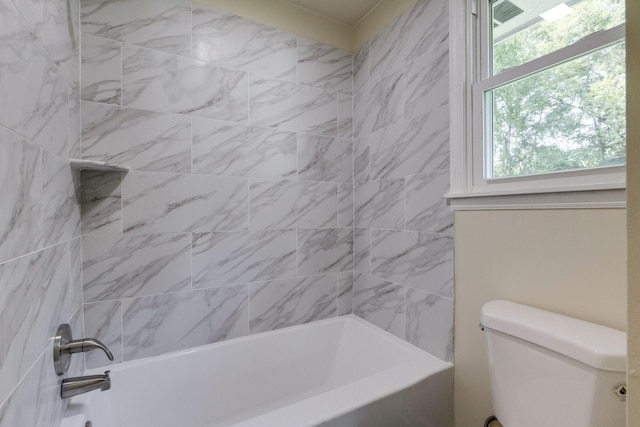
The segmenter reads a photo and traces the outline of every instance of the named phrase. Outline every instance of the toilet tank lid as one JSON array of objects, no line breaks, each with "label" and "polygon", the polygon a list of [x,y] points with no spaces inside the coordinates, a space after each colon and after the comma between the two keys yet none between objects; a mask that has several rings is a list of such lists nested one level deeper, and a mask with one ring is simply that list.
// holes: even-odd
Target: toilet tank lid
[{"label": "toilet tank lid", "polygon": [[481,321],[484,327],[510,335],[552,350],[597,369],[620,372],[626,371],[626,333],[622,331],[559,314],[503,300],[497,300],[486,303],[482,309]]}]

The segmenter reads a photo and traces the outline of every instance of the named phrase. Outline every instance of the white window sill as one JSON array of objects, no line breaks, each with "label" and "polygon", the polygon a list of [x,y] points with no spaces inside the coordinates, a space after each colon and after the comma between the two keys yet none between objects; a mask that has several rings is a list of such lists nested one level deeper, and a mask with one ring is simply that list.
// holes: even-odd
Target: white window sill
[{"label": "white window sill", "polygon": [[444,195],[453,210],[522,210],[545,209],[626,209],[626,190],[621,188],[604,189],[577,191],[564,191],[537,193],[498,193],[494,192],[488,193],[449,193]]}]

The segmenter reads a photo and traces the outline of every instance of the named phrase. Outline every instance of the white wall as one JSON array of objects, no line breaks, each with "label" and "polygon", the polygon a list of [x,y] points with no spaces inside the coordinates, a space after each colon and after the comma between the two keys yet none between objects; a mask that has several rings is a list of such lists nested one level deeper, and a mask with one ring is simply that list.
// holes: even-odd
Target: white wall
[{"label": "white wall", "polygon": [[454,332],[455,376],[455,426],[460,427],[482,426],[485,419],[492,414],[487,362],[483,335],[478,326],[481,308],[484,303],[497,299],[505,299],[549,310],[622,330],[626,329],[626,241],[625,210],[560,210],[455,212],[455,311]]}]

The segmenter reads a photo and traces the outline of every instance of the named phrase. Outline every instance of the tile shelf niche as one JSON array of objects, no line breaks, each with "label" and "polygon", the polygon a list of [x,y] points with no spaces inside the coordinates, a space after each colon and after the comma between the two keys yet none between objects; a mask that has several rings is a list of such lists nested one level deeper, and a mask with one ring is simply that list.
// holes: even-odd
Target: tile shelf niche
[{"label": "tile shelf niche", "polygon": [[115,163],[104,162],[100,161],[93,160],[79,159],[70,159],[70,165],[72,169],[80,171],[84,170],[107,171],[121,172],[122,171],[129,171],[130,169],[128,166]]}]

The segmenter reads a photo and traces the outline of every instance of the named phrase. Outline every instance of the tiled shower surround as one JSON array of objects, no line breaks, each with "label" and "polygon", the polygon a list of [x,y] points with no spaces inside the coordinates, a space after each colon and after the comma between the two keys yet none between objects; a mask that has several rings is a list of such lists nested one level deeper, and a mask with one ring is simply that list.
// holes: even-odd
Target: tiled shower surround
[{"label": "tiled shower surround", "polygon": [[[57,426],[65,405],[58,397],[59,379],[52,371],[50,339],[59,323],[71,320],[75,336],[93,336],[106,342],[116,357],[116,363],[353,312],[446,360],[452,359],[453,237],[452,216],[441,197],[448,187],[448,13],[446,0],[420,0],[354,55],[211,8],[205,1],[159,0],[0,0],[0,40],[4,51],[0,71],[3,106],[0,110],[0,177],[6,191],[0,215],[0,320],[3,324],[0,359],[0,427]],[[67,161],[71,156],[126,164],[131,172],[87,172],[73,176]],[[103,354],[87,353],[87,367],[105,366]],[[72,375],[85,369],[82,357],[77,357]]]},{"label": "tiled shower surround", "polygon": [[[139,0],[134,11],[127,2],[83,0],[81,12],[82,48],[82,157],[125,164],[132,168],[128,173],[82,172],[82,261],[85,327],[87,335],[101,339],[113,350],[117,363],[352,312],[353,254],[353,61],[352,54],[209,7],[206,2]],[[87,354],[87,367],[103,366],[107,361],[101,354]]]},{"label": "tiled shower surround", "polygon": [[443,198],[449,186],[448,35],[448,2],[444,0],[420,1],[362,47],[354,56],[354,171],[355,201],[354,250],[354,313],[443,359],[451,361],[453,357],[453,215]]},{"label": "tiled shower surround", "polygon": [[[79,155],[80,144],[79,63],[79,0],[0,0],[0,172],[1,199],[0,204],[0,427],[36,426],[57,427],[66,406],[59,396],[59,379],[53,369],[51,339],[60,323],[70,323],[78,336],[83,334],[81,272],[80,210],[76,196],[78,181],[69,168],[69,157]],[[83,357],[76,357],[71,367],[70,376],[84,371]]]}]

